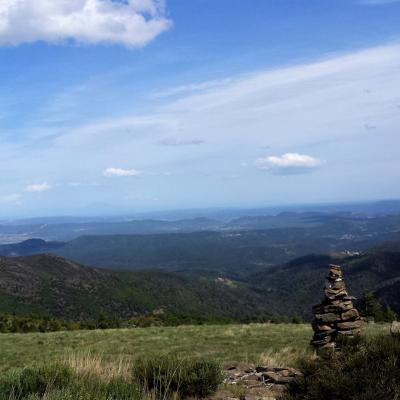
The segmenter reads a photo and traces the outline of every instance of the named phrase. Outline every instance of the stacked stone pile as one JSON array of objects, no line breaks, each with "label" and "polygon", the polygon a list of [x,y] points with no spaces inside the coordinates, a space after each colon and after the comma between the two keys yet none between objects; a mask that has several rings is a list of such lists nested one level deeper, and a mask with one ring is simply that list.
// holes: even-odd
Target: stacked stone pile
[{"label": "stacked stone pile", "polygon": [[354,307],[353,302],[355,298],[349,295],[346,289],[342,274],[341,267],[336,265],[330,265],[330,270],[329,275],[326,280],[326,284],[324,290],[325,297],[321,304],[314,306],[312,310],[314,315],[312,326],[315,333],[311,342],[316,347],[334,348],[336,340],[338,336],[353,336],[359,334],[363,322],[358,312]]}]

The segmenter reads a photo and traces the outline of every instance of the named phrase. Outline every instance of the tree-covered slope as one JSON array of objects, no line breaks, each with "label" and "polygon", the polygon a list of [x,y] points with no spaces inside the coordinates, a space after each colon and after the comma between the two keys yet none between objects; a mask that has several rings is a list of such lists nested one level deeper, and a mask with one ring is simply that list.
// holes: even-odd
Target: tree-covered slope
[{"label": "tree-covered slope", "polygon": [[188,277],[161,271],[113,272],[85,267],[57,256],[47,255],[37,255],[28,257],[0,258],[0,312],[33,313],[68,319],[95,319],[103,312],[111,316],[115,315],[121,318],[127,318],[160,310],[170,318],[177,318],[183,320],[207,320],[228,318],[243,319],[247,316],[263,312],[266,308],[256,295],[252,297],[244,285],[227,284],[207,277]]}]

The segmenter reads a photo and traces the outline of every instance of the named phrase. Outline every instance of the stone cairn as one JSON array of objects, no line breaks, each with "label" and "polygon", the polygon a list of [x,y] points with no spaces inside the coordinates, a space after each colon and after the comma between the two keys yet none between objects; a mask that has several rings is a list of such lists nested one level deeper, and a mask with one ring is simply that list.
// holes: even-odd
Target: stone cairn
[{"label": "stone cairn", "polygon": [[334,351],[337,337],[342,336],[352,337],[359,334],[363,322],[358,312],[354,307],[353,302],[355,298],[349,295],[346,289],[342,274],[341,266],[331,265],[329,275],[326,280],[326,284],[324,290],[325,297],[321,304],[316,305],[312,309],[314,316],[312,326],[315,333],[311,342],[313,346],[321,350],[327,350]]}]

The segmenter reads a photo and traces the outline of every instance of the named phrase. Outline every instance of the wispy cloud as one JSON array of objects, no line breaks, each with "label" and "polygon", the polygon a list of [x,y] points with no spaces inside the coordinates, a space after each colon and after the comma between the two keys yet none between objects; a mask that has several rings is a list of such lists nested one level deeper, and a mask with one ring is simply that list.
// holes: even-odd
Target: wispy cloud
[{"label": "wispy cloud", "polygon": [[308,155],[296,153],[286,153],[281,156],[269,156],[262,158],[257,159],[256,164],[259,168],[267,170],[275,174],[287,175],[298,174],[302,174],[311,172],[315,170],[325,163],[324,161],[314,157]]},{"label": "wispy cloud", "polygon": [[163,146],[170,146],[174,147],[185,146],[196,146],[204,144],[205,142],[204,140],[195,138],[193,139],[182,139],[170,138],[166,138],[158,141],[157,144]]},{"label": "wispy cloud", "polygon": [[[302,181],[313,180],[313,186],[301,188],[303,192],[322,193],[332,175],[343,177],[342,184],[368,187],[367,183],[360,183],[360,171],[369,171],[368,180],[381,188],[382,180],[377,176],[389,173],[396,176],[399,172],[396,150],[400,145],[399,127],[400,45],[396,43],[297,65],[264,70],[235,77],[227,84],[184,94],[176,98],[166,98],[158,104],[145,104],[141,114],[110,110],[117,118],[92,119],[88,122],[46,131],[54,134],[33,147],[24,142],[25,149],[0,142],[1,153],[8,157],[0,160],[0,170],[12,169],[14,174],[24,176],[28,173],[33,182],[39,176],[48,176],[50,165],[59,167],[49,179],[58,182],[88,182],[96,180],[106,167],[124,171],[131,171],[132,159],[138,171],[154,171],[152,175],[146,172],[147,179],[136,180],[145,195],[154,194],[155,188],[165,184],[165,178],[159,171],[174,171],[170,179],[176,191],[170,195],[196,201],[216,176],[241,175],[241,183],[262,197],[259,179],[270,179],[275,186],[281,180],[255,173],[254,160],[265,154],[279,158],[288,153],[295,153],[329,161],[319,174],[307,174]],[[266,160],[257,167],[268,167],[272,174],[311,172],[318,168],[301,165],[284,167],[275,165],[273,160]],[[117,172],[112,170],[108,172],[110,184],[118,183],[118,176],[134,176],[135,172]],[[94,189],[82,188],[81,193],[106,193],[100,185]],[[43,135],[43,129],[38,125],[30,135]],[[241,195],[232,182],[232,197]],[[80,103],[79,96],[76,100],[77,107],[83,108],[87,103]],[[16,187],[10,185],[6,190],[11,193],[17,191]],[[128,97],[123,110],[131,109]],[[240,161],[248,162],[249,167],[242,168]],[[210,203],[217,197],[210,194]],[[270,187],[278,192],[282,187]],[[157,193],[163,200],[168,196]],[[373,165],[370,158],[374,150]],[[71,190],[66,184],[64,190]]]},{"label": "wispy cloud", "polygon": [[396,3],[400,2],[400,0],[358,0],[357,2],[358,4],[367,5],[382,5]]},{"label": "wispy cloud", "polygon": [[231,78],[227,78],[219,80],[213,80],[199,83],[195,83],[189,84],[167,89],[162,91],[153,92],[151,96],[153,98],[163,98],[175,96],[180,95],[185,95],[196,92],[212,89],[224,86],[228,84],[232,83],[233,79]]},{"label": "wispy cloud", "polygon": [[155,0],[128,0],[124,1],[102,0],[1,0],[0,5],[0,44],[8,44],[15,45],[37,41],[58,42],[68,40],[89,44],[104,43],[115,43],[133,47],[142,47],[148,43],[171,26],[171,21],[166,18],[159,1]]},{"label": "wispy cloud", "polygon": [[134,169],[126,169],[110,167],[105,170],[103,174],[107,177],[130,177],[139,175],[138,171]]},{"label": "wispy cloud", "polygon": [[42,192],[47,191],[51,189],[51,186],[45,182],[43,183],[35,184],[31,184],[27,186],[26,185],[25,192]]},{"label": "wispy cloud", "polygon": [[21,195],[19,194],[13,193],[15,194],[4,195],[0,195],[0,204],[19,204],[21,199]]}]

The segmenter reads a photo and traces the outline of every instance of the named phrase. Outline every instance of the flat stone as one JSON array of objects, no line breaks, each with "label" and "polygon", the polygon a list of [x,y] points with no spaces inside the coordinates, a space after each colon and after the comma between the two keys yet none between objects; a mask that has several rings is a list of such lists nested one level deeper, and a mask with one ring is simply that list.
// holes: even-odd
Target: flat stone
[{"label": "flat stone", "polygon": [[353,309],[354,307],[353,303],[350,301],[344,301],[341,299],[336,299],[332,301],[332,304],[339,307],[342,310],[340,311],[350,310],[348,309]]},{"label": "flat stone", "polygon": [[326,313],[324,314],[316,314],[315,317],[318,321],[327,322],[331,322],[340,321],[340,315],[333,313]]},{"label": "flat stone", "polygon": [[335,329],[331,329],[331,330],[319,333],[315,333],[313,339],[316,340],[322,340],[328,337],[330,338],[332,334],[336,331]]},{"label": "flat stone", "polygon": [[317,323],[319,322],[315,319],[313,319],[312,324],[311,324],[314,331],[318,333],[328,331],[332,329],[333,327],[333,322],[332,324],[324,323]]},{"label": "flat stone", "polygon": [[342,311],[342,308],[338,305],[317,305],[319,306],[314,306],[312,309],[313,314],[317,314],[330,313],[330,312],[334,313],[338,313]]},{"label": "flat stone", "polygon": [[343,300],[346,301],[352,301],[357,299],[356,297],[352,296],[347,296],[343,297]]},{"label": "flat stone", "polygon": [[337,323],[337,327],[341,330],[360,329],[363,323],[363,321],[361,320],[357,320],[355,321],[349,321]]},{"label": "flat stone", "polygon": [[291,381],[293,378],[289,376],[284,376],[280,373],[268,371],[263,374],[263,376],[266,381],[270,381],[276,384],[285,384]]},{"label": "flat stone", "polygon": [[328,299],[333,301],[334,300],[340,299],[348,295],[347,291],[343,289],[339,290],[333,289],[326,288],[328,289],[325,289],[325,295]]},{"label": "flat stone", "polygon": [[359,313],[355,308],[351,309],[342,313],[341,315],[341,319],[344,321],[353,320],[353,319],[357,319],[361,316],[359,316]]},{"label": "flat stone", "polygon": [[321,346],[325,345],[331,341],[331,337],[328,336],[322,339],[316,340],[313,339],[311,342],[312,345],[317,346]]},{"label": "flat stone", "polygon": [[340,331],[342,330],[337,331],[337,335],[340,336],[355,336],[360,334],[361,332],[361,330],[359,329],[354,329],[350,330],[346,330]]}]

